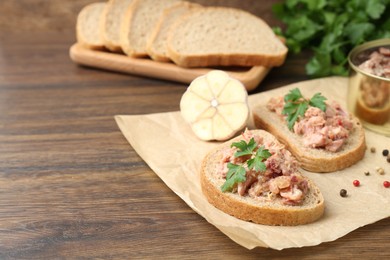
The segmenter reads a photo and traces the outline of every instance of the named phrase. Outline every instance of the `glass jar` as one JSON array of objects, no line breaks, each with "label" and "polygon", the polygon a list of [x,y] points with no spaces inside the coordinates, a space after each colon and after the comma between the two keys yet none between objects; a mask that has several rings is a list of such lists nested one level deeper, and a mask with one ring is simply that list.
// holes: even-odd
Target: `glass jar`
[{"label": "glass jar", "polygon": [[[380,52],[387,51],[379,48],[386,48],[390,51],[390,39],[382,39],[380,40],[370,41],[356,47],[349,53],[348,60],[350,66],[350,70],[348,91],[347,104],[349,111],[359,118],[363,125],[368,129],[390,137],[390,77],[381,75],[383,71],[379,65],[381,56]],[[390,59],[390,55],[385,54],[387,58]],[[374,56],[370,56],[375,52]]]}]

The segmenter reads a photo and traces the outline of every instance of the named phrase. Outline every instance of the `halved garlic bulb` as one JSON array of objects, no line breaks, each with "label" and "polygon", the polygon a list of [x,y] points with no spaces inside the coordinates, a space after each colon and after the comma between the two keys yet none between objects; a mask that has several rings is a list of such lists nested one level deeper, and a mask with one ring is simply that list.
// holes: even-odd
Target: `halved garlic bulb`
[{"label": "halved garlic bulb", "polygon": [[192,129],[196,136],[203,140],[217,140],[222,141],[231,138],[237,131],[242,129],[246,125],[249,115],[248,96],[247,91],[241,82],[229,76],[225,71],[214,70],[193,80],[182,97],[180,103],[180,109],[184,120],[190,124]]}]

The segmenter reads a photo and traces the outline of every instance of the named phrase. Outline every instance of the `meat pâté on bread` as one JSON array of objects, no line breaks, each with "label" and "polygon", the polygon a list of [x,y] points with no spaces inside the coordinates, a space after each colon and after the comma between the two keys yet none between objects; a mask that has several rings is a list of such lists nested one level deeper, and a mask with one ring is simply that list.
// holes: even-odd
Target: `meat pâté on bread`
[{"label": "meat p\u00e2t\u00e9 on bread", "polygon": [[250,221],[258,224],[290,226],[306,224],[316,221],[324,214],[324,199],[318,187],[309,179],[301,174],[298,169],[299,164],[289,151],[271,134],[263,130],[247,130],[241,135],[222,144],[208,153],[203,160],[201,167],[200,175],[202,192],[211,204],[224,212],[242,220]]},{"label": "meat p\u00e2t\u00e9 on bread", "polygon": [[283,97],[283,96],[271,98],[268,103],[255,106],[252,111],[255,125],[258,128],[263,129],[275,135],[300,162],[303,169],[314,172],[332,172],[344,169],[354,164],[362,159],[365,153],[365,135],[363,127],[359,120],[345,110],[336,102],[331,102],[324,97],[320,93],[316,93],[310,100],[304,97],[298,88],[295,88]]}]

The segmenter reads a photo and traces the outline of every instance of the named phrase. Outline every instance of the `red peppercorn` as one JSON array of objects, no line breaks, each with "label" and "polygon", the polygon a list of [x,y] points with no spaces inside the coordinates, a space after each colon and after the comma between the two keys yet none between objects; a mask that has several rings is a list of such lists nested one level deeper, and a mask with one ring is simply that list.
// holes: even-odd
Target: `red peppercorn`
[{"label": "red peppercorn", "polygon": [[389,188],[390,186],[390,182],[389,181],[385,181],[384,180],[383,185],[385,188]]},{"label": "red peppercorn", "polygon": [[360,186],[360,181],[358,180],[354,180],[353,183],[354,186],[356,187]]}]

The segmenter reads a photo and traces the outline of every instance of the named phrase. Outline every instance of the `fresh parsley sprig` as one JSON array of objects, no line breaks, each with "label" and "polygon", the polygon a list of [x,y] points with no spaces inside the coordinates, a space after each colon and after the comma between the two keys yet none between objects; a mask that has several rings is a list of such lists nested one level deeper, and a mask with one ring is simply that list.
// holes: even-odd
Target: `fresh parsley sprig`
[{"label": "fresh parsley sprig", "polygon": [[273,12],[285,25],[283,29],[279,28],[275,28],[275,33],[282,35],[286,39],[286,43],[289,49],[293,53],[298,53],[305,49],[309,49],[313,50],[313,54],[310,60],[306,65],[306,72],[309,76],[316,77],[322,77],[330,75],[342,75],[346,76],[348,73],[348,66],[347,57],[350,50],[354,47],[366,41],[383,38],[390,38],[390,0],[371,0],[367,1],[357,0],[346,0],[342,1],[326,0],[285,0],[273,5]]},{"label": "fresh parsley sprig", "polygon": [[299,117],[303,117],[305,113],[309,106],[317,107],[323,111],[327,110],[325,102],[326,98],[319,93],[317,93],[309,100],[304,98],[299,89],[295,87],[295,89],[290,90],[290,92],[284,96],[285,105],[282,111],[282,114],[287,116],[288,129],[292,130],[295,123]]},{"label": "fresh parsley sprig", "polygon": [[252,137],[247,144],[243,139],[239,142],[233,142],[231,146],[238,148],[234,155],[236,158],[244,156],[251,157],[242,164],[234,164],[229,162],[227,165],[228,170],[225,183],[221,187],[222,192],[231,191],[236,183],[240,183],[246,181],[246,170],[245,165],[249,170],[253,170],[263,172],[267,169],[264,161],[271,156],[270,152],[262,146],[258,148],[257,144]]}]

